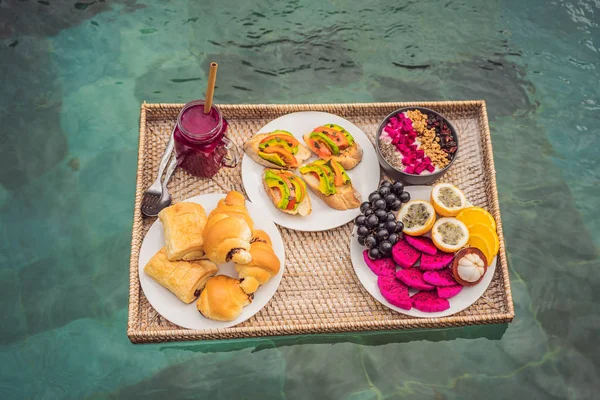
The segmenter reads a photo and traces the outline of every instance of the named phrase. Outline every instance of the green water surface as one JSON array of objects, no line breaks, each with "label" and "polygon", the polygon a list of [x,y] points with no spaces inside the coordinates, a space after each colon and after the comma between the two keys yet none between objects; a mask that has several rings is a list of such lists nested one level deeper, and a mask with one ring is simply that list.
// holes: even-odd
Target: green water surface
[{"label": "green water surface", "polygon": [[[598,397],[600,356],[599,166],[600,102],[600,3],[596,0],[405,1],[294,0],[290,1],[62,0],[34,1],[0,0],[0,310],[0,399],[125,398],[280,399],[590,399]],[[126,337],[130,240],[137,155],[140,102],[183,102],[202,97],[209,61],[220,63],[215,100],[220,103],[306,103],[486,99],[490,121],[516,317],[511,325],[381,334],[355,334],[227,342],[132,345]]]}]

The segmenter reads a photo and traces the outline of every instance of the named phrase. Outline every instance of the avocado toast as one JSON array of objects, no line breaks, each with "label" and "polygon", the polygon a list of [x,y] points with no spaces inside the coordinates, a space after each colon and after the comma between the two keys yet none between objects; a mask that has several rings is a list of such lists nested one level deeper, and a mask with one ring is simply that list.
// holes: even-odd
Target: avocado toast
[{"label": "avocado toast", "polygon": [[300,178],[290,171],[270,169],[265,169],[263,175],[263,184],[266,191],[273,203],[280,211],[294,215],[298,214],[304,216],[310,214],[312,208],[310,199],[307,190],[305,182]]},{"label": "avocado toast", "polygon": [[340,162],[331,159],[329,160],[318,160],[301,167],[300,171],[308,187],[329,206],[338,210],[346,210],[360,207],[361,202],[360,195],[357,190],[353,187],[351,180]]},{"label": "avocado toast", "polygon": [[246,154],[259,164],[269,168],[282,169],[294,169],[299,167],[304,161],[310,157],[310,151],[304,146],[289,132],[282,130],[277,130],[273,132],[254,135],[243,147]]},{"label": "avocado toast", "polygon": [[303,138],[309,147],[320,159],[327,160],[334,160],[341,164],[342,167],[348,170],[354,168],[362,159],[362,150],[350,133],[340,126],[335,124],[326,124],[313,129],[313,131],[304,135]]}]

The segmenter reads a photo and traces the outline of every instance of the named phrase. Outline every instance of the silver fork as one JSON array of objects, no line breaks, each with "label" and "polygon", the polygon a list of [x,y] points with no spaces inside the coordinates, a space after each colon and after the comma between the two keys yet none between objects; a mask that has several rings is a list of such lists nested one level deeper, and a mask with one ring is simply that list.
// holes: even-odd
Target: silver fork
[{"label": "silver fork", "polygon": [[[172,132],[169,138],[165,151],[160,162],[157,177],[155,181],[146,191],[142,200],[141,210],[144,215],[151,216],[156,216],[163,207],[155,212],[160,201],[163,193],[162,176],[165,168],[173,150],[174,144],[174,137]],[[174,155],[172,159],[176,159]]]}]

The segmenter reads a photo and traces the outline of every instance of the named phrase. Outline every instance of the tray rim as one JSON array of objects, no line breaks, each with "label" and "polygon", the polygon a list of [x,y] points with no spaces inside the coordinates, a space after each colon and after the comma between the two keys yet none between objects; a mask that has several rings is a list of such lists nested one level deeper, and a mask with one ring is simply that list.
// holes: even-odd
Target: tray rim
[{"label": "tray rim", "polygon": [[138,329],[139,300],[141,291],[138,274],[138,262],[140,246],[136,249],[134,245],[143,220],[140,207],[144,190],[141,186],[143,175],[143,164],[146,142],[146,124],[148,110],[165,108],[181,109],[185,103],[142,103],[140,109],[140,123],[138,145],[138,159],[136,177],[136,191],[134,199],[134,214],[132,230],[132,244],[130,256],[130,268],[127,334],[132,343],[151,343],[171,341],[207,340],[222,339],[238,339],[258,337],[351,332],[357,334],[361,332],[394,330],[456,327],[470,325],[508,323],[514,319],[515,314],[509,275],[497,188],[496,173],[486,104],[485,100],[464,100],[458,101],[381,102],[359,103],[282,104],[219,104],[220,110],[275,111],[284,111],[288,113],[300,111],[325,111],[330,107],[338,107],[360,110],[396,109],[404,107],[424,107],[438,109],[446,106],[463,107],[478,114],[483,143],[482,149],[486,158],[484,168],[491,187],[490,209],[496,220],[500,244],[499,257],[499,274],[503,282],[508,311],[504,313],[490,313],[473,316],[450,316],[438,318],[410,318],[398,320],[359,321],[322,324],[284,324],[277,326],[256,327],[252,326],[205,330],[171,329],[164,330],[146,329]]}]

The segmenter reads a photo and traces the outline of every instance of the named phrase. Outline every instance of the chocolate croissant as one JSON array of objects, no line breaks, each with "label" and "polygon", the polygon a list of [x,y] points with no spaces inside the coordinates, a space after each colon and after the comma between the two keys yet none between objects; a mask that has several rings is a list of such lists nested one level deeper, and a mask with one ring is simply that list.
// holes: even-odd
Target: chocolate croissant
[{"label": "chocolate croissant", "polygon": [[186,303],[191,303],[197,298],[207,281],[217,273],[217,266],[212,262],[208,260],[182,261],[171,261],[168,259],[165,247],[155,254],[144,268],[144,272],[157,282],[177,296],[182,301]]},{"label": "chocolate croissant", "polygon": [[207,283],[205,288],[202,292],[196,305],[200,313],[207,318],[220,321],[230,321],[238,318],[242,311],[243,307],[251,303],[251,297],[242,290],[240,286],[240,281],[225,275],[219,275],[210,279]]},{"label": "chocolate croissant", "polygon": [[252,258],[249,252],[250,248],[250,241],[252,238],[252,232],[245,220],[240,218],[227,216],[226,214],[217,214],[210,217],[207,223],[204,234],[204,250],[208,258],[215,263],[220,264],[232,261],[236,263],[243,264],[249,263]]},{"label": "chocolate croissant", "polygon": [[235,264],[235,268],[238,273],[241,280],[241,286],[244,291],[249,294],[254,293],[260,285],[263,285],[279,272],[280,268],[280,261],[274,252],[269,236],[262,230],[255,231],[252,239],[252,243],[250,247],[250,253],[252,260],[246,264]]},{"label": "chocolate croissant", "polygon": [[189,202],[181,202],[173,205],[162,210],[158,215],[163,225],[164,230],[166,253],[170,260],[192,260],[204,258],[203,243],[204,239],[203,234],[205,225],[207,220],[204,208],[200,204]]},{"label": "chocolate croissant", "polygon": [[249,214],[245,204],[245,199],[244,195],[236,191],[230,191],[224,199],[219,200],[216,208],[212,210],[208,217],[209,219],[216,214],[225,214],[232,217],[237,217],[243,219],[248,225],[251,230],[253,229],[253,221]]}]

